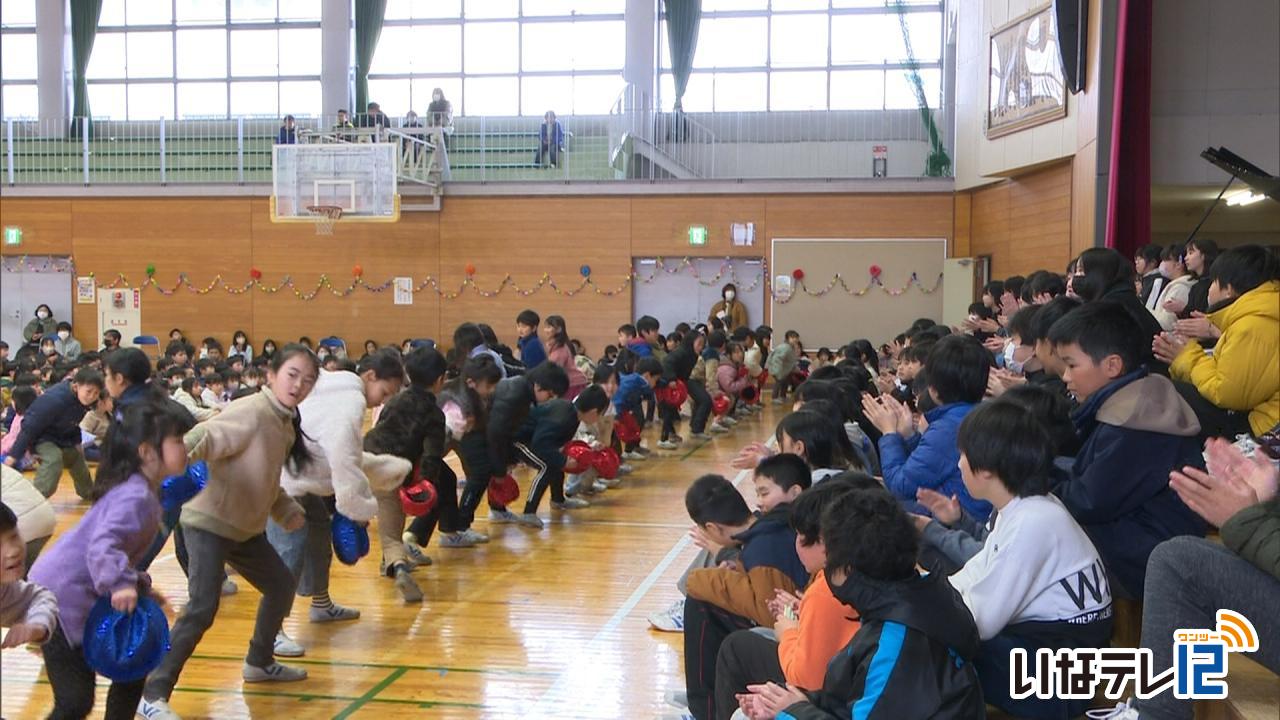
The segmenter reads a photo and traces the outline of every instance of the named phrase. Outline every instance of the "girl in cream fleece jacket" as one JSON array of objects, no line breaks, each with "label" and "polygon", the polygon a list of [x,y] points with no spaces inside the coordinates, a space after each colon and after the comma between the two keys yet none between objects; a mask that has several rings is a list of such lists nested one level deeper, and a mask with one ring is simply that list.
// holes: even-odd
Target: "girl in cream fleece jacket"
[{"label": "girl in cream fleece jacket", "polygon": [[209,477],[205,488],[182,509],[181,521],[190,558],[187,608],[171,629],[170,651],[148,678],[138,712],[147,717],[177,718],[167,703],[185,663],[214,619],[219,604],[224,564],[229,564],[262,593],[253,636],[242,672],[245,682],[299,681],[306,678],[305,670],[276,664],[273,651],[275,636],[292,605],[297,580],[266,539],[265,531],[268,515],[290,532],[304,525],[303,509],[280,488],[281,471],[287,460],[296,468],[305,467],[311,458],[304,444],[298,442],[298,407],[314,386],[320,367],[313,352],[300,345],[288,345],[274,356],[267,376],[270,389],[232,402],[214,418],[196,426],[184,439],[190,460],[205,459]]}]

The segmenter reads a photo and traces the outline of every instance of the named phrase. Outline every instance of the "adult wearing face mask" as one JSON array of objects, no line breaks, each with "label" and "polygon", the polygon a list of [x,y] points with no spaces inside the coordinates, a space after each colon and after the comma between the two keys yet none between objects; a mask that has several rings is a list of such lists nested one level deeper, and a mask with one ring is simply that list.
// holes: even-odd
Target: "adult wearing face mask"
[{"label": "adult wearing face mask", "polygon": [[119,348],[122,340],[122,336],[118,330],[112,329],[107,329],[103,335],[103,343],[102,352],[106,352],[113,351]]},{"label": "adult wearing face mask", "polygon": [[719,319],[723,324],[726,333],[731,333],[739,327],[748,327],[748,317],[746,307],[737,297],[736,285],[729,283],[722,287],[721,300],[714,304],[710,311],[708,322],[714,319]]},{"label": "adult wearing face mask", "polygon": [[57,324],[57,332],[55,342],[55,347],[59,354],[66,360],[75,360],[82,352],[82,345],[72,334],[72,327],[70,323],[64,321]]},{"label": "adult wearing face mask", "polygon": [[[453,123],[451,102],[446,99],[441,88],[434,88],[432,95],[432,100],[428,107],[427,114],[427,127],[450,128]],[[446,150],[448,146],[448,133],[443,134]]]},{"label": "adult wearing face mask", "polygon": [[36,308],[35,316],[25,327],[23,333],[25,339],[29,344],[38,347],[44,337],[54,337],[57,327],[57,323],[50,308],[47,304],[41,304]]}]

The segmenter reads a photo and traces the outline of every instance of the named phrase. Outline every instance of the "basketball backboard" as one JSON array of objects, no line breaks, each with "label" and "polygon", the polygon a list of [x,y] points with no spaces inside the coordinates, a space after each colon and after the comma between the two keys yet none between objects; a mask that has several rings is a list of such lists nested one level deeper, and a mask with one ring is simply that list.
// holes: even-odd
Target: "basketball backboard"
[{"label": "basketball backboard", "polygon": [[397,189],[395,145],[390,143],[316,143],[310,144],[276,145],[273,149],[273,190],[271,208],[272,222],[316,222],[316,215],[308,209],[320,206],[341,208],[341,222],[393,222],[399,219],[400,205]]}]

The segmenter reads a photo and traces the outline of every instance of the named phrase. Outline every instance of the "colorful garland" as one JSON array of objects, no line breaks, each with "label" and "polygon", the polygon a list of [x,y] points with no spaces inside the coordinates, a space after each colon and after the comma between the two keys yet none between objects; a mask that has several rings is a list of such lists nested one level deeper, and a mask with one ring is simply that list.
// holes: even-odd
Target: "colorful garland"
[{"label": "colorful garland", "polygon": [[[636,283],[651,284],[658,279],[660,270],[668,275],[676,275],[688,270],[701,286],[716,286],[726,279],[740,286],[740,292],[751,292],[763,282],[770,286],[767,261],[762,261],[760,272],[747,283],[743,283],[731,258],[725,257],[714,275],[702,275],[695,258],[684,257],[670,267],[664,257],[656,257],[654,270],[646,276],[633,272],[621,277],[617,287],[603,288],[593,279],[590,265],[582,265],[579,270],[580,280],[571,287],[561,287],[549,273],[544,272],[532,286],[521,287],[509,273],[505,274],[493,290],[482,289],[475,281],[476,267],[469,262],[464,268],[465,277],[456,290],[443,287],[439,279],[429,275],[413,287],[415,293],[430,289],[441,299],[454,300],[469,290],[484,298],[494,298],[509,288],[522,297],[529,297],[549,287],[557,296],[572,297],[588,289],[598,296],[614,297]],[[360,289],[373,293],[382,293],[394,287],[394,278],[378,283],[370,283],[364,279],[362,265],[352,266],[352,281],[344,287],[335,284],[328,274],[321,274],[314,287],[303,289],[287,274],[274,286],[263,282],[262,271],[251,267],[248,280],[242,284],[228,281],[219,273],[205,286],[195,285],[186,273],[179,273],[173,286],[162,285],[156,278],[156,266],[149,263],[145,269],[146,279],[138,288],[152,287],[163,296],[171,297],[183,290],[199,295],[207,295],[220,287],[229,294],[240,295],[255,289],[270,295],[290,289],[298,300],[312,301],[325,290],[335,297],[346,299]],[[798,290],[812,297],[823,297],[839,285],[848,295],[861,297],[877,287],[892,296],[899,296],[915,285],[926,295],[940,290],[944,278],[941,273],[932,287],[925,287],[914,272],[902,287],[891,288],[882,283],[880,266],[870,265],[868,282],[860,290],[851,288],[841,273],[836,273],[824,288],[811,291],[806,283],[804,270],[797,268],[790,273]],[[75,272],[74,259],[48,259],[38,264],[30,262],[24,254],[14,263],[5,258],[5,272],[64,273]],[[133,286],[123,273],[118,273],[111,282],[98,285],[104,290]],[[792,300],[796,293],[780,293],[769,287],[773,299],[784,304]]]}]

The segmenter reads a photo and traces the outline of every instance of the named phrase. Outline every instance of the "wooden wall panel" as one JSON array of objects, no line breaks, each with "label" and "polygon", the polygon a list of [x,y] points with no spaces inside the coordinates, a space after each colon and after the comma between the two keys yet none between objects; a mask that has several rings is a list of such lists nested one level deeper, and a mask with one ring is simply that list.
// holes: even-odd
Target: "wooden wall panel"
[{"label": "wooden wall panel", "polygon": [[[769,237],[765,216],[767,199],[762,196],[730,196],[656,197],[638,197],[632,200],[631,251],[633,256],[655,256],[682,257],[688,255],[709,256],[759,257],[765,254],[765,239]],[[731,223],[754,223],[756,241],[754,246],[733,246],[730,235]],[[704,225],[708,232],[708,244],[701,247],[691,247],[688,242],[688,228],[693,225]]]},{"label": "wooden wall panel", "polygon": [[953,233],[948,252],[948,257],[961,258],[971,256],[972,210],[972,194],[964,192],[955,194],[954,203],[954,210]]},{"label": "wooden wall panel", "polygon": [[629,229],[631,225],[631,200],[627,198],[592,197],[505,198],[447,198],[440,220],[440,278],[445,289],[456,290],[465,278],[466,264],[475,265],[474,287],[465,288],[461,297],[441,303],[439,338],[450,344],[453,329],[465,320],[491,324],[500,338],[512,342],[516,315],[525,308],[533,308],[541,315],[558,314],[564,317],[571,337],[580,339],[594,357],[607,343],[616,343],[616,329],[631,316],[631,295],[628,290],[611,297],[596,294],[589,286],[571,299],[559,295],[549,286],[525,298],[510,286],[493,298],[482,297],[476,290],[494,291],[507,273],[522,290],[532,290],[544,272],[549,273],[562,291],[575,289],[581,281],[580,267],[589,265],[602,290],[616,290],[630,271]]},{"label": "wooden wall panel", "polygon": [[[299,290],[310,291],[323,273],[341,290],[350,283],[353,265],[360,264],[371,283],[399,275],[412,277],[416,285],[431,274],[450,292],[460,288],[467,263],[476,265],[475,286],[491,293],[508,272],[522,289],[531,290],[548,271],[563,292],[579,286],[581,265],[589,265],[601,290],[614,290],[625,283],[634,256],[688,256],[687,226],[705,223],[711,237],[702,255],[770,256],[772,237],[953,237],[952,195],[894,195],[551,197],[449,197],[440,213],[407,213],[395,224],[341,223],[332,237],[316,236],[310,224],[270,224],[264,197],[5,199],[0,207],[4,223],[24,226],[24,251],[74,255],[80,273],[92,272],[105,284],[123,272],[134,286],[141,284],[151,263],[162,288],[172,288],[182,272],[201,290],[219,274],[233,286],[243,286],[256,266],[271,287],[290,274]],[[268,336],[280,343],[302,336],[343,336],[356,354],[366,337],[385,344],[409,337],[432,337],[449,346],[453,327],[466,320],[491,323],[502,340],[512,341],[516,313],[525,308],[565,316],[572,336],[582,339],[593,356],[616,339],[616,326],[633,319],[631,288],[612,296],[597,295],[590,287],[571,299],[547,287],[525,298],[509,286],[495,297],[483,297],[468,285],[458,299],[441,299],[429,288],[416,295],[413,306],[394,306],[392,290],[377,294],[358,288],[350,298],[336,298],[325,288],[314,302],[299,301],[291,290],[230,294],[220,287],[203,296],[181,287],[170,297],[150,288],[143,293],[145,332],[163,337],[175,326],[195,340],[211,335],[227,341],[235,330],[245,330],[257,348]],[[79,338],[97,344],[96,306],[76,305],[73,318]],[[731,222],[756,222],[756,245],[733,249],[727,234]]]},{"label": "wooden wall panel", "polygon": [[[398,223],[339,223],[333,236],[317,236],[311,223],[270,223],[266,199],[253,200],[252,225],[252,265],[261,271],[265,282],[275,286],[285,274],[291,276],[299,291],[309,293],[325,274],[337,290],[345,290],[353,280],[353,266],[360,265],[371,284],[379,284],[393,276],[411,276],[417,285],[427,275],[438,275],[439,213],[404,213]],[[288,288],[273,294],[257,291],[254,298],[254,338],[259,345],[267,336],[280,343],[305,334],[315,339],[332,334],[343,337],[354,354],[366,339],[398,344],[406,337],[436,337],[440,302],[434,292],[416,293],[412,305],[395,305],[393,288],[377,293],[358,286],[350,297],[337,297],[326,287],[312,300],[303,302]]]},{"label": "wooden wall panel", "polygon": [[0,255],[69,255],[72,251],[72,224],[71,201],[64,199],[11,199],[0,199],[0,226],[19,226],[23,232],[22,245],[14,247],[0,244]]},{"label": "wooden wall panel", "polygon": [[[202,289],[219,274],[230,283],[247,281],[251,262],[251,200],[247,198],[172,199],[150,198],[146,200],[80,199],[72,200],[73,251],[79,273],[94,272],[100,283],[108,283],[122,272],[134,288],[146,280],[145,268],[153,263],[160,286],[171,289],[181,273],[185,272]],[[203,296],[180,287],[173,296],[165,296],[151,288],[143,293],[144,331],[164,338],[172,327],[182,328],[190,339],[209,335],[229,339],[236,329],[252,330],[253,298],[251,294],[231,295],[219,287]],[[78,336],[90,343],[98,338],[96,305],[76,305],[73,316]]]},{"label": "wooden wall panel", "polygon": [[770,238],[867,238],[923,237],[951,238],[953,222],[953,203],[951,194],[913,194],[907,195],[870,194],[866,195],[814,195],[776,196],[768,198],[766,219]]},{"label": "wooden wall panel", "polygon": [[1065,161],[1056,165],[993,185],[972,192],[970,252],[975,256],[988,255],[992,257],[991,274],[996,278],[1028,273],[1041,268],[1061,272],[1067,264],[1071,250],[1072,196],[1072,162]]}]

